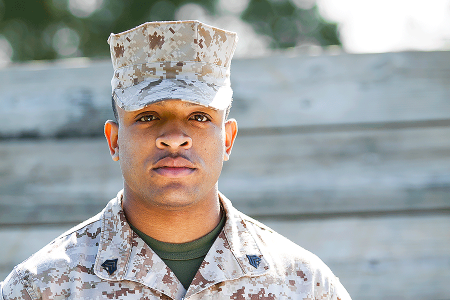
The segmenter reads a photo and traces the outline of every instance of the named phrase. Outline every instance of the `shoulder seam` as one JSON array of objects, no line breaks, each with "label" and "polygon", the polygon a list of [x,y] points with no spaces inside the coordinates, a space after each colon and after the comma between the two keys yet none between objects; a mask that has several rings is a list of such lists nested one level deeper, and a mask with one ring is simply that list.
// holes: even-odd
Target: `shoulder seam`
[{"label": "shoulder seam", "polygon": [[30,285],[24,278],[21,273],[16,269],[18,268],[14,268],[13,271],[15,274],[15,275],[21,283],[24,288],[24,289],[30,297],[31,299],[35,299],[37,300],[38,298],[36,294],[32,289]]},{"label": "shoulder seam", "polygon": [[275,231],[271,228],[264,224],[246,215],[240,212],[241,218],[245,221],[251,223],[256,226],[260,228],[261,229],[266,230],[272,233],[275,233]]},{"label": "shoulder seam", "polygon": [[101,214],[104,212],[102,211],[97,214],[77,225],[69,229],[54,239],[54,241],[61,238],[65,237],[75,232],[84,228],[89,225],[99,221],[101,221]]}]

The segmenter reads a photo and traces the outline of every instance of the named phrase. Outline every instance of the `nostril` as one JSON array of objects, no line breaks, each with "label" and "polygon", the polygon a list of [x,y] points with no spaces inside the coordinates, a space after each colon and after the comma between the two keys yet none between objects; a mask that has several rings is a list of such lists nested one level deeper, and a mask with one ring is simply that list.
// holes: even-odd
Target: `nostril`
[{"label": "nostril", "polygon": [[189,149],[192,144],[192,140],[188,137],[179,135],[167,135],[159,137],[156,141],[158,147],[162,149],[165,148],[175,148],[173,149],[180,147],[187,149],[188,147]]}]

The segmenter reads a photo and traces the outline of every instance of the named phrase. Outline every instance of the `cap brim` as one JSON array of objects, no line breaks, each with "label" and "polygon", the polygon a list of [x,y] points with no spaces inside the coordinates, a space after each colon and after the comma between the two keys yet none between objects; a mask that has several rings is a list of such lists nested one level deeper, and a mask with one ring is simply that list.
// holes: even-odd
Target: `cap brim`
[{"label": "cap brim", "polygon": [[175,79],[161,79],[147,78],[147,79],[133,86],[123,89],[118,88],[113,91],[113,96],[118,106],[127,111],[135,111],[141,109],[150,104],[156,102],[173,99],[177,99],[191,102],[221,110],[225,109],[230,105],[232,97],[232,90],[230,86],[219,86],[199,81]]}]

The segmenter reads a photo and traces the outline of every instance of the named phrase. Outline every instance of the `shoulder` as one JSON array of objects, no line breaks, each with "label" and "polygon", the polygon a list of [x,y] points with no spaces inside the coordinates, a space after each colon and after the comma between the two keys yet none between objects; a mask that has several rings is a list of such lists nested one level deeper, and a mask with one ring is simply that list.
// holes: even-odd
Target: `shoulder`
[{"label": "shoulder", "polygon": [[236,240],[243,244],[255,243],[261,252],[271,265],[281,269],[280,272],[284,273],[283,269],[289,268],[296,264],[302,264],[307,267],[313,269],[328,271],[328,268],[317,256],[301,247],[262,223],[250,217],[236,209],[232,204],[230,200],[226,198],[223,194],[220,194],[220,198],[227,214],[228,223],[232,226],[227,229],[231,232],[236,232]]},{"label": "shoulder", "polygon": [[270,274],[274,276],[294,279],[297,284],[310,285],[318,297],[325,295],[331,296],[331,299],[350,299],[349,295],[338,279],[324,262],[316,255],[291,241],[267,226],[240,212],[241,217],[247,228],[251,233],[270,266]]},{"label": "shoulder", "polygon": [[76,274],[92,272],[93,266],[98,249],[99,236],[101,232],[101,212],[95,216],[76,226],[67,231],[52,241],[19,265],[6,277],[0,288],[0,294],[6,299],[34,299],[41,298],[37,295],[43,292],[42,284],[46,285],[66,280],[70,280],[70,276]]},{"label": "shoulder", "polygon": [[262,252],[270,253],[270,257],[274,259],[274,263],[279,263],[275,258],[280,258],[282,265],[294,262],[300,262],[314,267],[328,269],[324,263],[314,254],[300,246],[290,240],[264,224],[240,212],[241,217],[247,228],[251,233]]}]

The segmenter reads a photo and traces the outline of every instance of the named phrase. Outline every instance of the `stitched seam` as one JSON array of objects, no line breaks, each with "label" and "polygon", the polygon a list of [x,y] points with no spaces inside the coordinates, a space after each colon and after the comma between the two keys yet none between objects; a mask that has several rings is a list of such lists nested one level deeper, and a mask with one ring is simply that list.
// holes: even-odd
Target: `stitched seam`
[{"label": "stitched seam", "polygon": [[227,235],[226,231],[223,231],[225,237],[227,242],[230,247],[230,250],[233,255],[244,274],[248,274],[247,273],[243,266],[241,262],[237,257],[234,252],[231,248],[232,243],[231,245],[228,235],[227,237]]},{"label": "stitched seam", "polygon": [[[24,285],[25,289],[25,290],[30,297],[30,298],[34,299],[38,299],[38,297],[35,292],[32,288],[29,283],[25,281],[21,273],[22,272],[19,272],[15,269],[12,271],[15,272],[16,275],[20,281],[23,287]],[[31,279],[28,280],[31,281]]]}]

